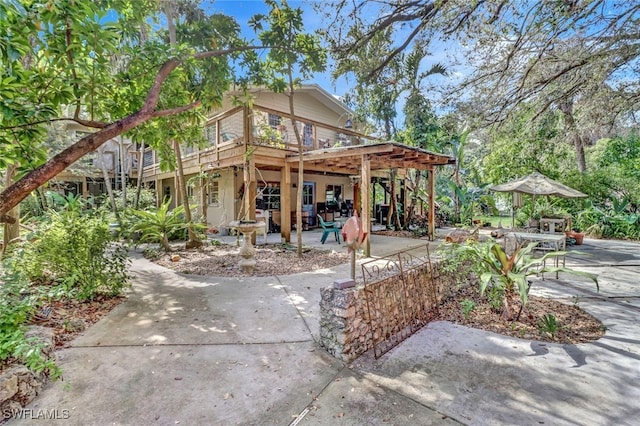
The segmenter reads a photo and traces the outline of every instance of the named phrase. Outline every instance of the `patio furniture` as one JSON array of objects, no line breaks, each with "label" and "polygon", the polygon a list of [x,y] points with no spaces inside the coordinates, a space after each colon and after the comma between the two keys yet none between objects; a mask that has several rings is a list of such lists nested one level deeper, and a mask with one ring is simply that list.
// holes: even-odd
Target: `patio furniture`
[{"label": "patio furniture", "polygon": [[340,236],[339,236],[341,228],[339,226],[336,222],[325,222],[321,216],[317,215],[320,225],[323,231],[321,239],[321,243],[324,244],[329,234],[334,233],[337,242],[340,244]]},{"label": "patio furniture", "polygon": [[[512,234],[516,241],[516,246],[524,245],[530,242],[537,242],[538,244],[534,250],[536,251],[549,252],[566,251],[566,238],[564,234],[526,233],[516,232]],[[566,267],[566,255],[563,255],[561,260],[559,256],[553,258],[554,265],[556,268],[560,266],[560,262],[562,262],[562,267]],[[558,273],[556,270],[556,280],[558,277]]]}]

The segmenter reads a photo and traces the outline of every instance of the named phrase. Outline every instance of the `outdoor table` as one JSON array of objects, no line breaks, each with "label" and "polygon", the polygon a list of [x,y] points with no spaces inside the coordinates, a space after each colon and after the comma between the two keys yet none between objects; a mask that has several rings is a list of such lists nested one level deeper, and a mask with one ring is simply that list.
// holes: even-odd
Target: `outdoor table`
[{"label": "outdoor table", "polygon": [[[566,251],[566,238],[565,234],[556,234],[534,233],[526,233],[514,232],[512,234],[516,241],[516,245],[519,246],[527,243],[528,242],[546,243],[556,251]],[[566,254],[561,256],[554,257],[554,266],[559,268],[560,261],[560,257],[562,257],[562,266],[565,267],[566,263]],[[556,280],[558,277],[558,273],[556,270]]]}]

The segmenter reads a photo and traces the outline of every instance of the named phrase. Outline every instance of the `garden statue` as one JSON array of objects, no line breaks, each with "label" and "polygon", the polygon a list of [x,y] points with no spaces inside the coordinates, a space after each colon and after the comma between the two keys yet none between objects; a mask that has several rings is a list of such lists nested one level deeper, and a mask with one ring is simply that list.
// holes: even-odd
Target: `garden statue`
[{"label": "garden statue", "polygon": [[341,230],[342,237],[348,248],[348,251],[351,255],[351,279],[355,279],[355,273],[356,251],[365,240],[367,235],[363,226],[361,219],[358,216],[356,211],[355,214],[346,221]]}]

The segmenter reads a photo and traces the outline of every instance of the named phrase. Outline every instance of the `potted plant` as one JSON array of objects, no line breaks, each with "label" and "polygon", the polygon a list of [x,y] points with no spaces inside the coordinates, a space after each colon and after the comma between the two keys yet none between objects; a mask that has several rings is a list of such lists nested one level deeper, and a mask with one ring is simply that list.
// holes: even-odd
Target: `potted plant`
[{"label": "potted plant", "polygon": [[585,234],[581,232],[582,231],[578,228],[573,228],[573,229],[569,231],[565,231],[565,235],[569,238],[571,238],[575,240],[575,245],[582,245]]}]

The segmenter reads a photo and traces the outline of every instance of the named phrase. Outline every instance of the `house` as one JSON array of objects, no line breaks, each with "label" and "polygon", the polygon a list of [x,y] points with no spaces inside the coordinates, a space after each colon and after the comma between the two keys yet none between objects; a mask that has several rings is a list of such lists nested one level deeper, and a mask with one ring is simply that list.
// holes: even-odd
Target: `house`
[{"label": "house", "polygon": [[[302,142],[302,152],[299,152],[287,95],[262,89],[254,89],[252,106],[234,106],[231,95],[226,97],[221,107],[210,116],[204,133],[210,144],[204,148],[183,148],[183,166],[186,179],[195,184],[188,187],[187,192],[200,207],[200,212],[210,228],[224,228],[230,221],[255,219],[256,209],[269,211],[271,229],[281,232],[283,240],[290,241],[290,232],[295,225],[296,199],[297,191],[302,190],[303,229],[316,226],[316,215],[320,214],[329,220],[349,215],[364,205],[370,205],[369,189],[372,176],[388,177],[388,169],[398,169],[398,175],[401,179],[410,167],[429,171],[431,194],[434,190],[434,173],[437,166],[454,163],[451,157],[396,143],[381,141],[359,131],[352,112],[335,97],[316,85],[306,85],[296,89],[294,96],[294,117]],[[143,181],[155,187],[159,198],[170,197],[177,200],[175,173],[161,171],[152,151],[146,151],[143,160]],[[297,187],[300,158],[303,163],[304,184],[301,189]],[[370,209],[363,209],[360,214],[365,223],[369,223],[372,216]],[[431,200],[431,218],[433,218],[433,196]],[[435,232],[431,222],[431,235]]]},{"label": "house", "polygon": [[[137,178],[140,164],[138,146],[123,136],[106,141],[97,151],[87,155],[58,175],[50,183],[50,187],[61,194],[81,195],[94,207],[103,201],[103,195],[107,193],[106,185],[109,185],[112,189],[119,190],[131,183]],[[74,139],[78,139],[88,134],[91,130],[77,123],[69,122],[65,127],[65,132]]]},{"label": "house", "polygon": [[[291,230],[295,227],[296,197],[298,189],[302,191],[303,230],[316,226],[317,214],[329,220],[352,215],[353,211],[358,211],[365,224],[375,217],[373,209],[360,209],[371,204],[370,185],[373,178],[388,178],[390,169],[397,169],[401,197],[405,197],[406,188],[401,184],[409,168],[429,171],[429,191],[433,196],[435,185],[434,173],[437,166],[455,163],[451,157],[392,142],[382,141],[359,130],[351,111],[335,97],[313,83],[296,89],[293,99],[295,117],[290,114],[288,95],[257,88],[251,90],[252,106],[237,106],[232,93],[225,97],[221,107],[211,114],[205,128],[206,147],[182,147],[183,170],[188,184],[187,193],[202,219],[211,228],[224,229],[230,221],[255,219],[256,209],[268,212],[270,230],[281,233],[283,240],[290,241]],[[155,151],[146,149],[140,161],[135,145],[108,142],[101,155],[102,160],[94,159],[94,164],[105,160],[115,180],[119,170],[128,171],[129,178],[135,178],[134,173],[142,164],[142,182],[156,190],[158,201],[170,197],[173,203],[180,201],[175,172],[161,171]],[[431,195],[429,204],[430,236],[434,235],[434,203]],[[299,163],[303,165],[303,186],[298,188]],[[109,161],[111,156],[122,161],[123,167]],[[302,152],[298,148],[296,130],[302,140]]]}]

